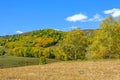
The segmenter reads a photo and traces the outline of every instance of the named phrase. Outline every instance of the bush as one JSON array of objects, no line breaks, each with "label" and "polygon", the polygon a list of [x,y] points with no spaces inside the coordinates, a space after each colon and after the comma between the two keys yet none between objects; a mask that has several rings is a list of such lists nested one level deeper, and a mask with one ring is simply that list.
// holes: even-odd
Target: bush
[{"label": "bush", "polygon": [[41,58],[40,56],[39,63],[40,64],[46,64],[46,59],[43,55]]},{"label": "bush", "polygon": [[5,54],[5,50],[3,49],[1,50],[0,51],[0,56],[4,55]]},{"label": "bush", "polygon": [[40,58],[39,57],[43,56],[43,53],[44,49],[40,47],[40,48],[35,47],[33,48],[32,49],[33,53],[34,57]]},{"label": "bush", "polygon": [[53,55],[53,50],[48,48],[46,48],[45,50],[44,48],[43,54],[45,57],[46,58],[50,58],[54,59],[55,57],[54,53]]},{"label": "bush", "polygon": [[55,59],[60,60],[66,61],[69,60],[67,55],[65,54],[66,53],[61,50],[54,50]]},{"label": "bush", "polygon": [[24,52],[24,57],[34,57],[34,55],[31,47],[25,47],[27,48],[23,48]]}]

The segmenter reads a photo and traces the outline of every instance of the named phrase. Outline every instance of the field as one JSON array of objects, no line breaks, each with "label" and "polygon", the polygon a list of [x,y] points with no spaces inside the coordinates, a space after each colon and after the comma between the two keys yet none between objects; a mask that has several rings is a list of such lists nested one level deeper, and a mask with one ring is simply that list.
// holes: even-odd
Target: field
[{"label": "field", "polygon": [[4,69],[0,69],[0,78],[1,78],[0,80],[120,80],[120,60],[108,60],[106,61],[72,61],[58,62],[49,64],[41,65],[37,65],[24,67],[10,68]]}]

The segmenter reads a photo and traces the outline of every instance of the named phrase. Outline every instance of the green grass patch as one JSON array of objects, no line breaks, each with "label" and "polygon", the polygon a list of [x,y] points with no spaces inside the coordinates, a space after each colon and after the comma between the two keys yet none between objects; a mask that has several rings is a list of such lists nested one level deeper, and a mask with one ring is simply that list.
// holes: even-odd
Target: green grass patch
[{"label": "green grass patch", "polygon": [[[8,56],[0,56],[0,68],[6,68],[19,67],[24,66],[35,65],[39,65],[39,58],[34,58],[22,57]],[[51,63],[58,62],[58,60],[52,59],[47,59],[46,62],[47,60],[47,64]]]}]

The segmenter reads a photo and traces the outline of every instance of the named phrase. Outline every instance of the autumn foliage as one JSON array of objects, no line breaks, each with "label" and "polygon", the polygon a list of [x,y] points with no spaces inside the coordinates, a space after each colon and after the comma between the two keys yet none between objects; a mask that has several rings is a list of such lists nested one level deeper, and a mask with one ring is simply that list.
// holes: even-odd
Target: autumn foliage
[{"label": "autumn foliage", "polygon": [[[8,55],[26,57],[36,57],[53,58],[63,60],[74,60],[79,59],[83,60],[90,59],[108,59],[115,58],[113,59],[120,58],[120,18],[119,16],[116,20],[112,16],[108,17],[104,20],[102,21],[100,25],[101,27],[91,32],[87,31],[88,32],[85,32],[79,28],[70,30],[69,32],[65,32],[51,29],[46,29],[33,31],[28,33],[19,35],[20,34],[8,36],[0,39],[0,54],[6,53]],[[5,49],[2,49],[3,48]]]}]

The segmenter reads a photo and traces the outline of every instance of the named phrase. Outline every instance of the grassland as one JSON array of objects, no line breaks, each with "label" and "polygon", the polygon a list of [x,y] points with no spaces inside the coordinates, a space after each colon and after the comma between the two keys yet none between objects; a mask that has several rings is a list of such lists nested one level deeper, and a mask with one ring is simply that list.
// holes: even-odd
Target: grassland
[{"label": "grassland", "polygon": [[120,60],[111,60],[109,61],[82,61],[84,62],[76,61],[58,62],[50,64],[40,65],[31,66],[23,67],[12,68],[4,69],[0,69],[0,78],[1,78],[0,80],[120,80]]},{"label": "grassland", "polygon": [[[19,67],[24,66],[37,65],[39,64],[39,58],[35,58],[21,57],[7,56],[0,56],[0,68],[8,68]],[[47,63],[53,63],[58,61],[59,60],[51,59],[47,59]]]}]

